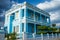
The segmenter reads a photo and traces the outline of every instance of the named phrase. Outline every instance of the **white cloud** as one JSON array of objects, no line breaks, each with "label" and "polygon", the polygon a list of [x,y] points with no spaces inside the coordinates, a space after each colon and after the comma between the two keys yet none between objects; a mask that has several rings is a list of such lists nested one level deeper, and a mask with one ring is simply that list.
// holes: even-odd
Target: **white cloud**
[{"label": "white cloud", "polygon": [[46,1],[43,3],[39,3],[37,6],[37,7],[46,11],[50,13],[51,17],[50,15],[51,18],[51,21],[52,23],[56,23],[58,27],[59,25],[60,27],[60,0],[51,0],[50,2]]},{"label": "white cloud", "polygon": [[53,0],[49,2],[47,1],[45,1],[44,3],[40,3],[36,6],[39,8],[44,9],[50,9],[58,7],[60,7],[60,0],[56,1],[58,0]]},{"label": "white cloud", "polygon": [[51,16],[51,20],[55,20],[60,19],[60,11],[56,11],[54,12],[49,12]]},{"label": "white cloud", "polygon": [[59,27],[60,27],[60,23],[57,23],[56,26]]}]

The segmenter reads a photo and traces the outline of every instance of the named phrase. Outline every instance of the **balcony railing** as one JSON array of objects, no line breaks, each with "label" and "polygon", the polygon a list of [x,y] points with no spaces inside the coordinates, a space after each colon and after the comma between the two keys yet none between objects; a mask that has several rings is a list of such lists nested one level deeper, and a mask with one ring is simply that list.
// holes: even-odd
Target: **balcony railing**
[{"label": "balcony railing", "polygon": [[[47,25],[48,23],[46,21],[42,20],[35,20],[35,19],[30,17],[26,17],[27,21],[30,22],[35,22],[35,23]],[[21,18],[24,19],[24,18],[25,17]]]}]

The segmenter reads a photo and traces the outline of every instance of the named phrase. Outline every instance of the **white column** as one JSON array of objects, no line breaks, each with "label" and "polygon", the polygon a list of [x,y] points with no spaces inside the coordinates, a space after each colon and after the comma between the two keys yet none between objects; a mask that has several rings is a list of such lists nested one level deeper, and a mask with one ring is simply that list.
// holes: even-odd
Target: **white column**
[{"label": "white column", "polygon": [[24,32],[28,32],[28,24],[26,20],[27,16],[28,18],[28,12],[26,7],[24,10],[24,16],[25,20],[24,25]]},{"label": "white column", "polygon": [[24,10],[24,16],[25,18],[28,17],[28,11],[26,7]]},{"label": "white column", "polygon": [[24,32],[26,33],[27,32],[28,34],[28,23],[24,23]]},{"label": "white column", "polygon": [[23,40],[27,40],[27,36],[26,33],[23,32]]},{"label": "white column", "polygon": [[24,10],[24,18],[26,18],[26,7]]}]

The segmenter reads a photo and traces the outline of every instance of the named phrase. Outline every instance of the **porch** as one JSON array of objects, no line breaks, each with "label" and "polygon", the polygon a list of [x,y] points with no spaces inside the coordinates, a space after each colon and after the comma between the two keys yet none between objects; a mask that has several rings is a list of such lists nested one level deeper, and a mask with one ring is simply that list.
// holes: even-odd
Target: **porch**
[{"label": "porch", "polygon": [[[23,24],[25,25],[24,28],[21,29],[24,31],[21,32],[29,33],[33,33],[31,34],[36,33],[38,32],[38,31],[37,27],[41,25],[33,23],[25,23],[27,24]],[[25,30],[23,30],[23,29],[24,29]]]}]

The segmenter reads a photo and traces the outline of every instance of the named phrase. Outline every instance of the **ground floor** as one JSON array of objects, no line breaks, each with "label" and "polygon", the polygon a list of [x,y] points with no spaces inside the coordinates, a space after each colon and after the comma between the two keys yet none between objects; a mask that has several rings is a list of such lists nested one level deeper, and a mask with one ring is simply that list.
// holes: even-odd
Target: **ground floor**
[{"label": "ground floor", "polygon": [[[40,24],[28,23],[20,23],[19,25],[15,26],[14,25],[13,31],[17,32],[15,33],[20,33],[24,32],[29,33],[36,33],[41,31],[42,30],[38,30],[38,27],[42,26]],[[45,30],[43,31],[47,31],[49,30]],[[12,30],[12,29],[11,28],[11,30]]]}]

